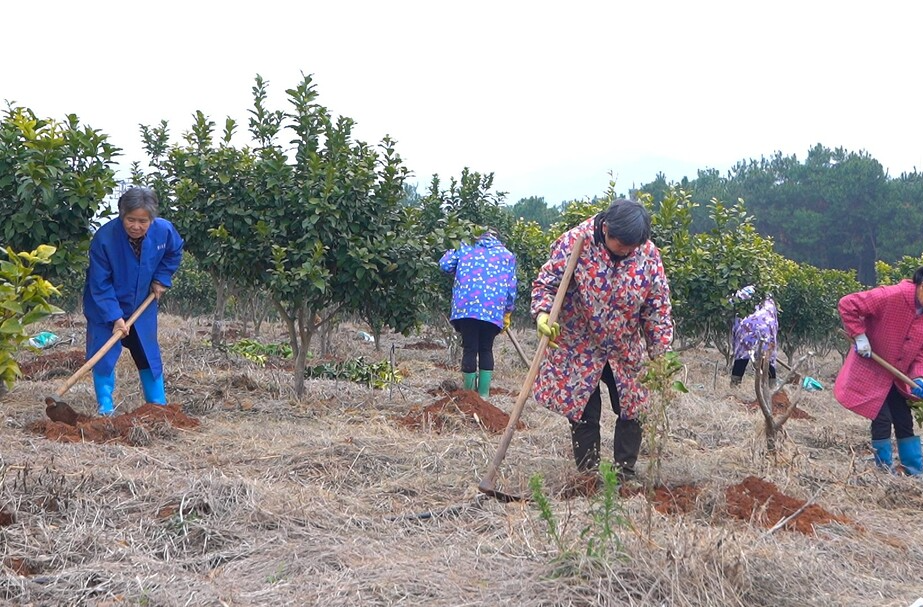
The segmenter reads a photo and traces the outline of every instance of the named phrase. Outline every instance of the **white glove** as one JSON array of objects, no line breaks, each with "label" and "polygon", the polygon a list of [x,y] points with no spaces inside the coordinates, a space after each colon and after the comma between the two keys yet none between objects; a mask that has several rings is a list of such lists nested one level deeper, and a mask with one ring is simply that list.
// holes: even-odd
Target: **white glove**
[{"label": "white glove", "polygon": [[864,333],[856,336],[855,339],[855,349],[858,355],[864,358],[870,358],[872,354],[871,346],[867,337]]}]

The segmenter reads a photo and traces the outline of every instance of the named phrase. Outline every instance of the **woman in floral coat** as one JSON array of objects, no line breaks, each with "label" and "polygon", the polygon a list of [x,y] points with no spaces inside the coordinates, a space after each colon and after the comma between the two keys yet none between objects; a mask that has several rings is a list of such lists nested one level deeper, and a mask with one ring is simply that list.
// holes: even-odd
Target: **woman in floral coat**
[{"label": "woman in floral coat", "polygon": [[[672,343],[673,329],[669,288],[658,248],[650,241],[650,214],[639,202],[621,199],[613,202],[608,209],[588,219],[559,237],[552,247],[551,256],[542,267],[533,283],[531,311],[536,320],[539,332],[554,339],[541,365],[533,393],[537,402],[567,417],[571,425],[573,450],[578,469],[588,471],[597,469],[600,457],[601,379],[606,382],[613,411],[618,415],[614,433],[614,462],[624,476],[633,476],[642,436],[639,415],[645,411],[649,394],[642,382],[644,352],[652,359],[668,351]],[[557,324],[548,326],[548,316],[569,256],[579,235],[584,235],[584,246],[576,265]]]}]

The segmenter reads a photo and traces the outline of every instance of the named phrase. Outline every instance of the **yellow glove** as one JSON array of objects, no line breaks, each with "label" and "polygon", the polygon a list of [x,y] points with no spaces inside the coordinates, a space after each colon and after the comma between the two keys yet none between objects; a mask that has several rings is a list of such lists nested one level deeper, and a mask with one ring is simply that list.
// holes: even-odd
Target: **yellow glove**
[{"label": "yellow glove", "polygon": [[560,325],[556,322],[550,326],[548,321],[550,317],[548,313],[543,312],[538,314],[536,318],[537,330],[540,336],[547,336],[549,339],[548,345],[553,349],[558,347],[554,340],[560,335]]},{"label": "yellow glove", "polygon": [[512,313],[508,312],[504,315],[503,320],[503,330],[505,331],[509,329],[511,325],[511,314]]}]

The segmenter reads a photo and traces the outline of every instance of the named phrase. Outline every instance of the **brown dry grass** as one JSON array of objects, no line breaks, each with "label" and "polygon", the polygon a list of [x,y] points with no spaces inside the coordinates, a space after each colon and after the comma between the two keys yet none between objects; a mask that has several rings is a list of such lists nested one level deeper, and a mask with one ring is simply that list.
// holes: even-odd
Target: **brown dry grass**
[{"label": "brown dry grass", "polygon": [[[2,402],[0,433],[0,511],[13,520],[0,528],[0,603],[43,605],[573,605],[768,606],[805,605],[908,606],[921,594],[923,481],[878,473],[867,461],[867,423],[840,408],[829,391],[805,394],[804,407],[815,419],[790,421],[779,462],[768,461],[763,454],[760,417],[743,404],[753,387],[730,390],[723,370],[714,385],[715,351],[685,352],[692,392],[676,402],[661,472],[667,484],[692,484],[701,488],[694,510],[688,515],[654,515],[651,538],[642,533],[647,510],[641,494],[622,502],[637,531],[621,531],[622,553],[600,561],[558,553],[533,505],[499,502],[479,496],[476,487],[497,447],[498,437],[461,422],[439,434],[402,428],[395,419],[436,399],[426,391],[455,376],[446,350],[401,348],[430,336],[386,336],[407,379],[390,393],[343,382],[308,381],[306,398],[295,400],[287,372],[257,367],[201,347],[202,321],[162,320],[168,396],[202,421],[199,430],[157,433],[143,446],[51,442],[26,430],[44,414],[43,400],[64,378],[20,383]],[[567,545],[579,551],[590,504],[584,499],[561,500],[553,496],[573,472],[566,421],[530,403],[501,470],[503,488],[521,491],[532,474],[543,475]],[[752,474],[773,482],[789,496],[808,499],[855,523],[823,526],[811,536],[730,518],[723,509],[724,489]],[[494,385],[507,391],[490,400],[509,412],[526,373],[510,344],[500,336]],[[120,362],[117,398],[125,411],[142,404],[135,374],[127,353]],[[357,328],[347,324],[333,342],[339,355],[376,357],[371,345],[351,339]],[[79,413],[93,413],[92,385],[84,379],[65,398]],[[831,358],[808,371],[829,387],[839,363]],[[524,330],[519,339],[530,352],[536,341]],[[612,416],[604,414],[604,426],[611,433]]]}]

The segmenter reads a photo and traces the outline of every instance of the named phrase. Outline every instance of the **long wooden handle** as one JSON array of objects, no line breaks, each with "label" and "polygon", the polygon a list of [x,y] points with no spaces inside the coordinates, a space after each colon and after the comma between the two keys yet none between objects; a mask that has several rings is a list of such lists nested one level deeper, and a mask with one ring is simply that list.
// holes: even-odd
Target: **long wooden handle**
[{"label": "long wooden handle", "polygon": [[525,355],[523,350],[517,339],[509,329],[506,329],[504,332],[508,335],[511,340],[514,347],[523,363],[528,366],[529,362]]},{"label": "long wooden handle", "polygon": [[912,388],[916,388],[917,384],[910,378],[878,355],[872,352],[870,357],[876,362],[888,371],[898,379],[902,381]]},{"label": "long wooden handle", "polygon": [[[118,334],[113,334],[111,338],[79,369],[60,387],[56,390],[55,395],[61,397],[88,371],[110,350],[115,343],[123,338]],[[155,298],[154,292],[150,294],[126,321],[126,328],[130,328]]]},{"label": "long wooden handle", "polygon": [[[491,463],[485,476],[479,484],[479,490],[487,494],[494,493],[499,466],[504,458],[536,377],[550,339],[544,334],[540,340],[527,375],[524,381],[518,398],[510,415],[509,422],[502,437],[497,451]],[[584,235],[579,235],[576,240],[567,262],[563,277],[558,287],[548,321],[550,326],[555,323],[560,312],[567,289],[584,244]]]}]

